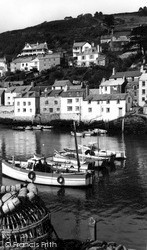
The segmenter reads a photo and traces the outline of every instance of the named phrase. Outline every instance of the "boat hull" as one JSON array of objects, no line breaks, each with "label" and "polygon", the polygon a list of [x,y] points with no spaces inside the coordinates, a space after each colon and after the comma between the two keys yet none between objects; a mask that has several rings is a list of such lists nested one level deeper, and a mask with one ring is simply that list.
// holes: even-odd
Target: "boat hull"
[{"label": "boat hull", "polygon": [[[41,172],[35,171],[35,176],[34,183],[38,184],[55,186],[80,187],[86,187],[92,185],[93,181],[93,175],[90,173],[78,173],[53,173]],[[28,176],[30,170],[14,166],[14,164],[9,163],[4,160],[2,162],[2,174],[13,179],[14,179],[25,182],[32,182],[32,181]],[[62,175],[63,182],[61,183],[59,183],[59,177],[61,177]]]}]

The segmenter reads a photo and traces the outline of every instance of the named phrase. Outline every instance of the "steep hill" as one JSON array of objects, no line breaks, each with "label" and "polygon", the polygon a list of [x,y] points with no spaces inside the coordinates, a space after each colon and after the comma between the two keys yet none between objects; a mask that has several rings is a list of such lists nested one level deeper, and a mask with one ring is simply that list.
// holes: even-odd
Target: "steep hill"
[{"label": "steep hill", "polygon": [[129,13],[124,13],[109,15],[103,15],[100,11],[100,13],[96,12],[94,16],[88,13],[89,14],[80,15],[76,18],[66,18],[63,20],[54,21],[50,22],[45,22],[41,24],[23,29],[19,30],[15,30],[6,32],[0,34],[0,56],[4,55],[9,59],[16,56],[21,50],[24,46],[25,42],[33,43],[37,42],[47,42],[49,49],[58,50],[63,49],[70,53],[74,41],[85,41],[94,42],[98,43],[101,35],[109,34],[113,25],[114,29],[114,32],[125,34],[130,32],[131,28],[147,23],[147,16],[141,16],[139,12]]}]

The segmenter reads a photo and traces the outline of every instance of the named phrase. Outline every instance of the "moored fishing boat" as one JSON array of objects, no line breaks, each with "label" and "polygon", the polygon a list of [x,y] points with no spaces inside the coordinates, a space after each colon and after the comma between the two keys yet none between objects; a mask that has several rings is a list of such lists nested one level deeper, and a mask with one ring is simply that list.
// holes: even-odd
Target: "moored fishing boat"
[{"label": "moored fishing boat", "polygon": [[[79,137],[84,137],[84,132],[76,132],[76,136]],[[74,136],[75,136],[74,132],[72,131],[71,130],[71,135]]]},{"label": "moored fishing boat", "polygon": [[91,173],[73,172],[59,171],[59,169],[52,169],[50,165],[47,164],[44,158],[36,157],[34,157],[25,162],[15,161],[9,161],[3,160],[2,163],[2,174],[6,176],[20,181],[24,181],[31,182],[32,180],[37,184],[47,185],[60,186],[82,187],[86,187],[92,185],[93,181],[93,174]]},{"label": "moored fishing boat", "polygon": [[91,155],[92,153],[96,156],[103,157],[109,157],[114,156],[116,160],[121,160],[126,159],[125,151],[117,151],[113,150],[99,149],[97,145],[97,142],[93,143],[91,143],[88,145],[87,146],[83,145],[78,145],[79,149],[80,147],[82,151],[86,154],[90,153]]}]

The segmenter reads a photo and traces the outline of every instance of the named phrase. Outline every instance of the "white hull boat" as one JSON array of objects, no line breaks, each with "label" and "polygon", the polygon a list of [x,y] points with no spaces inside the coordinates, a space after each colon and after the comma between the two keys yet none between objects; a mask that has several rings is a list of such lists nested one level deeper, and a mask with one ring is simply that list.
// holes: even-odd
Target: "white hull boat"
[{"label": "white hull boat", "polygon": [[44,171],[36,170],[34,168],[34,161],[36,165],[37,160],[35,159],[37,158],[33,158],[25,162],[19,162],[2,160],[2,174],[13,179],[26,182],[32,182],[32,181],[37,184],[47,185],[56,186],[82,187],[86,187],[92,185],[93,181],[93,174],[91,173],[87,173],[77,172],[69,173],[57,171],[47,171],[50,169],[41,169]]},{"label": "white hull boat", "polygon": [[119,160],[126,159],[125,151],[118,151],[98,149],[97,145],[96,147],[97,143],[93,143],[87,146],[82,145],[78,145],[79,149],[80,147],[81,149],[86,155],[87,152],[87,154],[91,152],[92,154],[92,151],[94,155],[100,157],[109,157],[114,156],[116,160]]}]

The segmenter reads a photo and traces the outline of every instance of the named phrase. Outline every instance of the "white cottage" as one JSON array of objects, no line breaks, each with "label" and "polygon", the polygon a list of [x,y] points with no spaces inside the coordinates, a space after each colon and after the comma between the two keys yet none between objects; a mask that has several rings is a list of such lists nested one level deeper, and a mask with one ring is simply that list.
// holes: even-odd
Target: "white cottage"
[{"label": "white cottage", "polygon": [[23,119],[26,118],[28,119],[29,118],[32,120],[36,114],[38,114],[40,111],[40,100],[39,93],[33,91],[29,91],[21,94],[14,98],[14,112],[15,118],[22,118],[23,116]]},{"label": "white cottage", "polygon": [[96,120],[101,120],[108,121],[116,119],[120,117],[123,117],[129,111],[132,106],[132,97],[128,94],[106,94],[102,95],[88,95],[84,100],[82,105],[81,116],[81,120],[84,121],[90,122]]},{"label": "white cottage", "polygon": [[140,78],[139,81],[139,103],[138,101],[139,106],[143,107],[145,103],[145,102],[147,99],[147,73],[143,73]]},{"label": "white cottage", "polygon": [[82,111],[83,99],[85,95],[85,90],[83,89],[71,89],[64,92],[62,92],[61,97],[61,101],[60,118],[62,120],[76,120],[80,122],[81,121]]},{"label": "white cottage", "polygon": [[28,91],[31,89],[31,86],[19,86],[15,87],[9,87],[5,92],[5,98],[4,98],[5,100],[4,105],[7,106],[13,106],[14,104],[14,98],[18,96],[20,93]]}]

